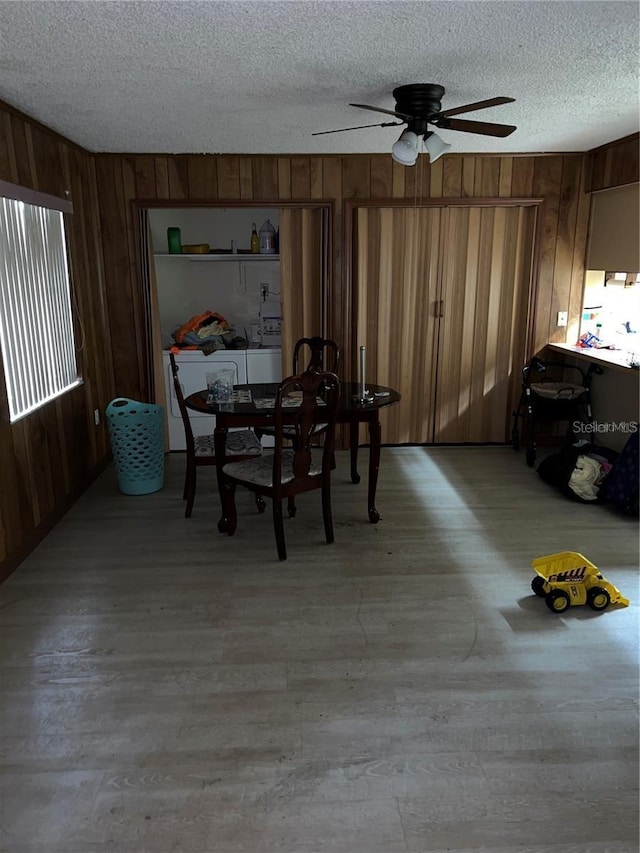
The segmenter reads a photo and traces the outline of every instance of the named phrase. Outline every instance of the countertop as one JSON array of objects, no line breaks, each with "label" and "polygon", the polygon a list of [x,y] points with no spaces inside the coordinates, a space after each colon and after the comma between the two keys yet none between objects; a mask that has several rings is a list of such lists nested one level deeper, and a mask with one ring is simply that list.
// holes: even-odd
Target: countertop
[{"label": "countertop", "polygon": [[[629,352],[621,350],[598,349],[594,348],[584,348],[565,343],[550,343],[546,346],[553,351],[569,354],[581,360],[599,364],[603,367],[607,367],[626,373],[637,369],[630,366],[628,363],[630,356]],[[640,360],[640,341],[638,357]]]}]

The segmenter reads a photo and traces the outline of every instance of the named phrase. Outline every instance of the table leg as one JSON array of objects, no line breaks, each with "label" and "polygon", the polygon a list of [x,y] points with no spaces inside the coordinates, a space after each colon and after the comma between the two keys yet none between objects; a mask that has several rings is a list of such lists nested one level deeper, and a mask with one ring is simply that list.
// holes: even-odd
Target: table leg
[{"label": "table leg", "polygon": [[353,484],[357,484],[360,482],[361,478],[357,470],[358,442],[359,434],[359,422],[356,420],[351,420],[350,425],[350,449],[351,471],[351,479]]},{"label": "table leg", "polygon": [[380,520],[380,516],[375,507],[375,497],[376,491],[380,458],[381,440],[381,425],[379,420],[371,420],[369,423],[369,435],[370,439],[369,460],[368,491],[368,510],[369,518],[371,523],[376,523]]},{"label": "table leg", "polygon": [[214,447],[216,462],[216,471],[218,487],[222,511],[220,519],[217,526],[220,533],[227,532],[229,524],[229,519],[226,512],[225,506],[222,469],[225,463],[225,452],[227,433],[227,428],[219,423],[220,418],[217,418],[214,433]]}]

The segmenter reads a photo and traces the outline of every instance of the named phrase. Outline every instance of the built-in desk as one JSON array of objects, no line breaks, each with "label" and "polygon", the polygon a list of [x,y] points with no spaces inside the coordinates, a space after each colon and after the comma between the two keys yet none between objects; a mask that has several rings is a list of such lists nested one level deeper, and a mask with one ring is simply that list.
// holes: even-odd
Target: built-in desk
[{"label": "built-in desk", "polygon": [[[561,353],[575,357],[580,360],[598,364],[603,367],[608,367],[615,370],[630,371],[637,371],[637,368],[632,368],[628,363],[630,355],[627,351],[578,347],[574,345],[566,343],[548,343],[547,348],[555,352]],[[640,341],[639,343],[639,351],[637,356],[640,361]]]},{"label": "built-in desk", "polygon": [[629,436],[629,432],[640,421],[639,406],[640,372],[626,363],[629,357],[628,352],[619,350],[587,349],[568,344],[548,344],[546,349],[553,353],[561,353],[570,359],[580,363],[598,364],[603,370],[602,375],[596,375],[592,377],[591,396],[593,418],[597,428],[597,438],[599,443],[618,451],[622,450]]}]

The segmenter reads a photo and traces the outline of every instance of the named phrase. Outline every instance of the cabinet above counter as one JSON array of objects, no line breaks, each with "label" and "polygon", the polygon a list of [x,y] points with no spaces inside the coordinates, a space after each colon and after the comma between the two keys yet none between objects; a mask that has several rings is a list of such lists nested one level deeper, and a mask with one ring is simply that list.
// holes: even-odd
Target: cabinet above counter
[{"label": "cabinet above counter", "polygon": [[254,254],[208,253],[154,253],[154,258],[163,258],[174,259],[193,262],[223,262],[248,263],[262,262],[266,261],[271,262],[280,260],[280,256],[275,254]]}]

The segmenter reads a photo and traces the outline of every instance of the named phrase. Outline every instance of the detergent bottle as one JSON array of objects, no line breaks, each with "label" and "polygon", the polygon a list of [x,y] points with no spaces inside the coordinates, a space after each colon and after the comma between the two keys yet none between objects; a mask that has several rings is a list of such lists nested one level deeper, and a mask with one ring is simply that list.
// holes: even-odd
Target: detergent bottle
[{"label": "detergent bottle", "polygon": [[262,225],[259,232],[259,236],[260,254],[275,254],[275,229],[268,218]]}]

